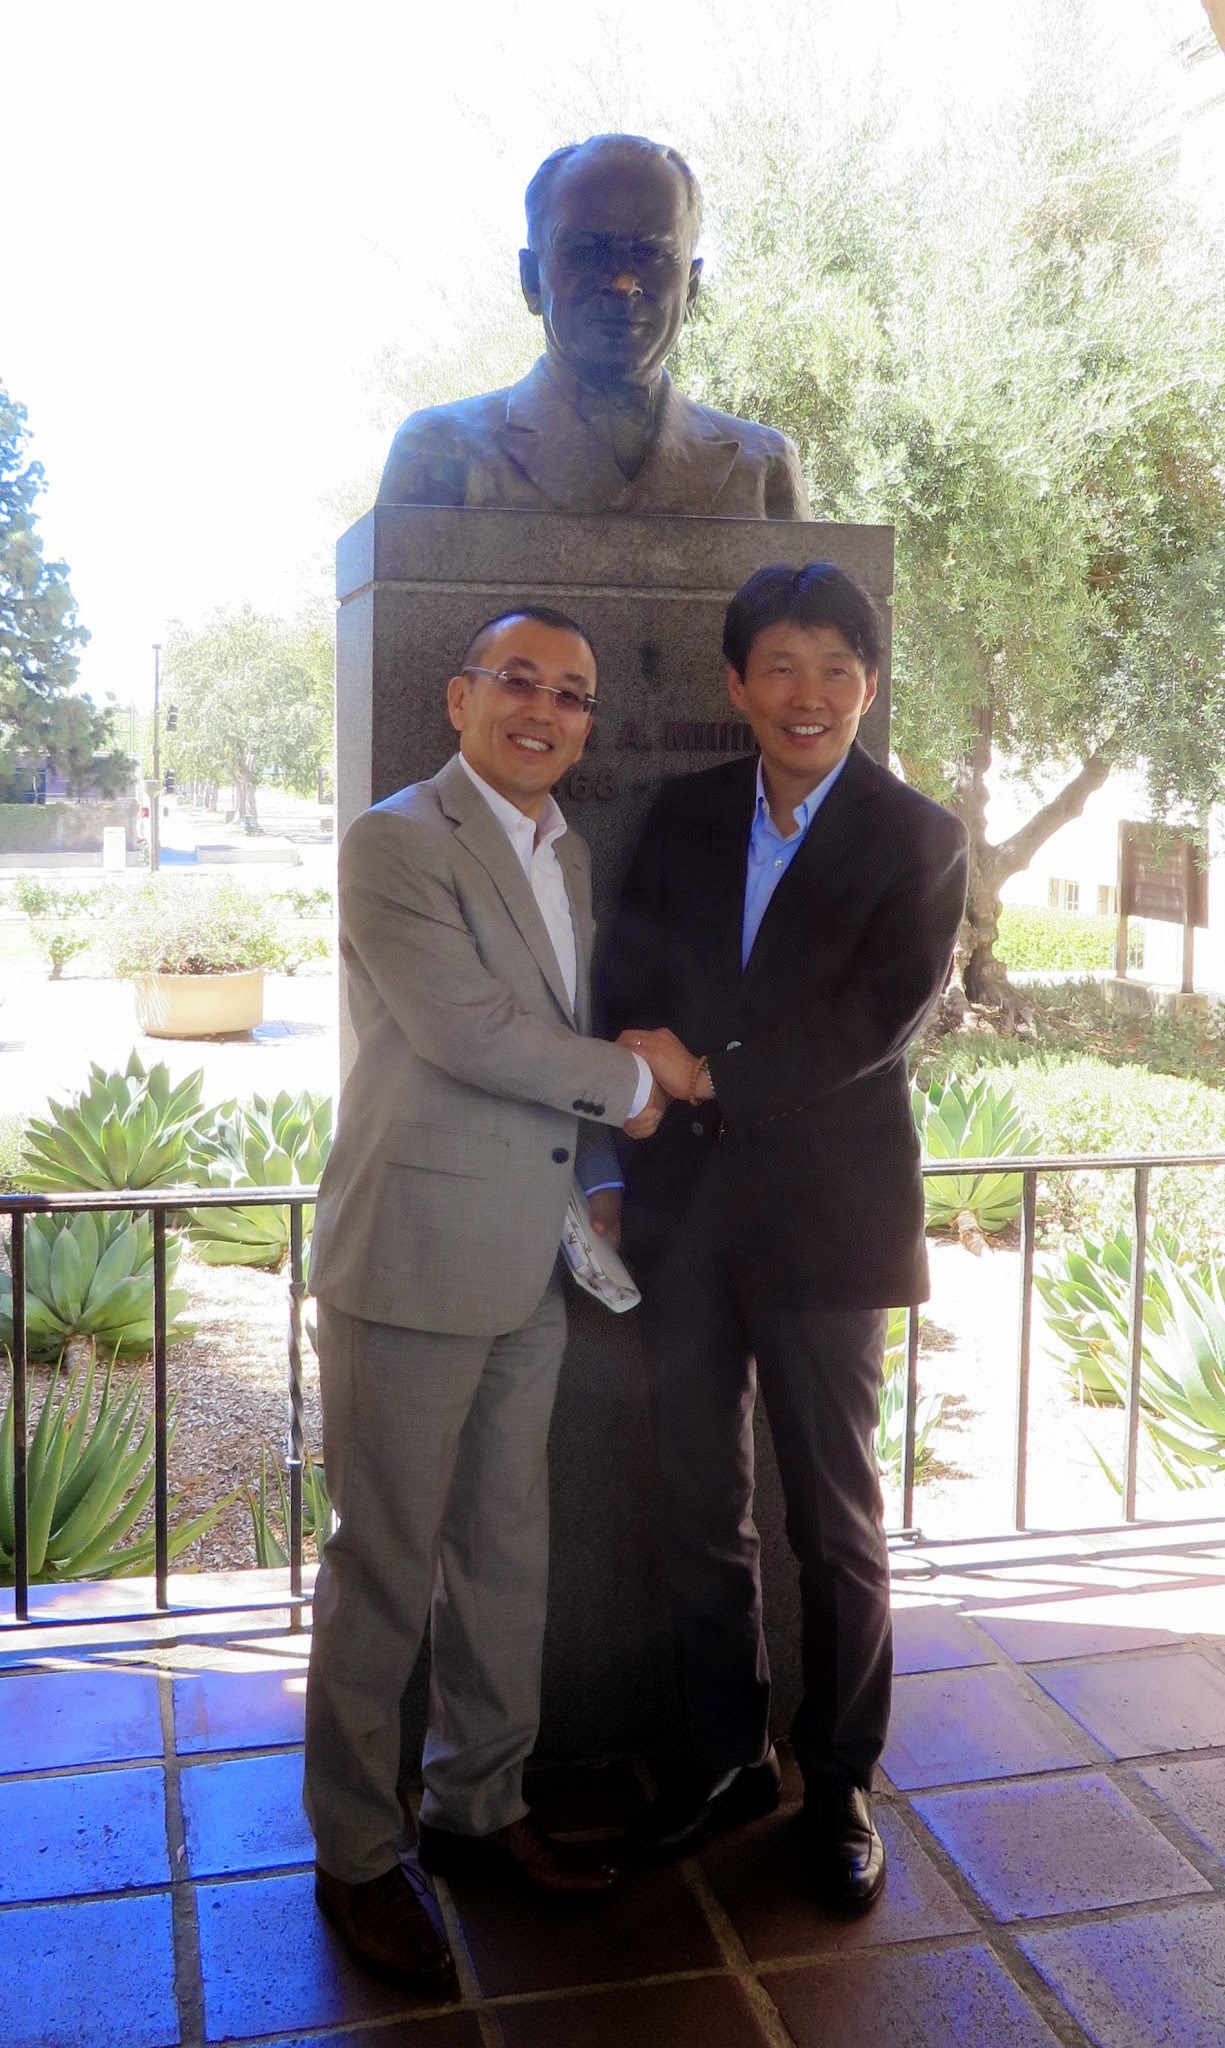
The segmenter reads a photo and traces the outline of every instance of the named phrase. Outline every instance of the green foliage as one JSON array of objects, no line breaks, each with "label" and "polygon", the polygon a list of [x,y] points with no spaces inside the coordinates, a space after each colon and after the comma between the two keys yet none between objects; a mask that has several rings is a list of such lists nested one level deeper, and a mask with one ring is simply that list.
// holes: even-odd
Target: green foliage
[{"label": "green foliage", "polygon": [[[1168,1237],[1153,1241],[1146,1275],[1140,1385],[1140,1421],[1156,1464],[1177,1486],[1197,1486],[1225,1470],[1225,1263],[1200,1272],[1181,1262],[1177,1243]],[[1121,1233],[1102,1248],[1087,1242],[1080,1253],[1068,1252],[1061,1268],[1038,1281],[1055,1347],[1071,1384],[1090,1400],[1118,1405],[1125,1401],[1128,1376],[1128,1307],[1132,1262],[1131,1242]]]},{"label": "green foliage", "polygon": [[944,1081],[951,1073],[967,1077],[985,1069],[1022,1067],[1036,1060],[1052,1065],[1070,1058],[1092,1056],[1095,1061],[1190,1079],[1212,1088],[1225,1088],[1225,1010],[1179,1016],[1116,1004],[1098,981],[1030,985],[1024,992],[1033,1023],[1026,1035],[985,1029],[925,1036],[912,1051],[912,1068],[925,1085],[930,1076]]},{"label": "green foliage", "polygon": [[331,761],[333,720],[333,644],[331,621],[320,611],[287,621],[256,612],[248,605],[236,611],[217,610],[198,631],[176,622],[171,631],[164,655],[164,691],[175,700],[179,714],[177,733],[165,741],[165,761],[183,781],[232,782],[237,789],[239,818],[256,822],[255,793],[259,783],[271,781],[300,794],[315,795],[317,769]]},{"label": "green foliage", "polygon": [[157,876],[126,890],[109,923],[105,941],[114,973],[124,980],[143,973],[211,974],[279,967],[284,955],[274,916],[266,901],[230,878],[217,882]]},{"label": "green foliage", "polygon": [[50,1117],[29,1119],[21,1180],[31,1191],[58,1192],[118,1188],[150,1188],[173,1184],[185,1176],[187,1137],[201,1116],[202,1070],[197,1070],[176,1086],[172,1085],[168,1068],[160,1062],[146,1073],[134,1051],[124,1072],[108,1074],[93,1062],[89,1085],[69,1104],[49,1101]]},{"label": "green foliage", "polygon": [[[901,1486],[903,1474],[906,1380],[907,1310],[893,1309],[889,1318],[878,1424],[874,1441],[874,1452],[879,1473],[886,1482]],[[933,1456],[930,1439],[944,1418],[947,1396],[919,1393],[915,1421],[915,1473],[918,1478],[930,1464]]]},{"label": "green foliage", "polygon": [[289,915],[301,918],[310,918],[329,915],[333,905],[333,891],[326,886],[321,885],[313,888],[306,888],[291,886],[276,893],[272,900],[283,907]]},{"label": "green foliage", "polygon": [[1010,970],[1069,972],[1113,969],[1115,959],[1117,920],[1025,905],[1006,905],[1001,912],[996,955]]},{"label": "green foliage", "polygon": [[[1013,1091],[1044,1152],[1071,1154],[1225,1152],[1225,1093],[1197,1082],[1151,1072],[1140,1066],[1116,1067],[1089,1057],[1055,1059],[1047,1057],[1022,1063],[1011,1076]],[[1150,1179],[1150,1211],[1154,1224],[1174,1231],[1195,1261],[1219,1256],[1225,1248],[1225,1168],[1153,1170]],[[1131,1222],[1134,1176],[1128,1171],[1044,1176],[1039,1186],[1046,1230],[1105,1238]]]},{"label": "green foliage", "polygon": [[[258,1490],[247,1487],[246,1498],[252,1521],[257,1564],[261,1568],[285,1567],[289,1560],[290,1512],[287,1479],[275,1457],[261,1448]],[[302,1514],[304,1538],[315,1543],[317,1553],[321,1553],[334,1525],[333,1509],[322,1464],[315,1461],[307,1448],[304,1452]],[[275,1508],[279,1513],[279,1526],[268,1486],[267,1467],[270,1461],[277,1490]]]},{"label": "green foliage", "polygon": [[31,919],[55,919],[84,918],[97,921],[113,914],[116,892],[108,888],[55,885],[35,876],[23,875],[15,879],[12,894],[16,908]]},{"label": "green foliage", "polygon": [[21,1116],[5,1112],[0,1114],[0,1191],[16,1189],[20,1184],[21,1164],[24,1136],[24,1120]]},{"label": "green foliage", "polygon": [[73,789],[92,785],[107,793],[124,786],[128,766],[111,739],[110,715],[74,693],[80,650],[89,637],[78,621],[65,563],[44,561],[35,505],[44,483],[42,466],[27,459],[26,411],[0,385],[0,798],[19,802],[33,787],[43,765],[66,775]]},{"label": "green foliage", "polygon": [[86,933],[67,931],[62,925],[52,926],[35,923],[32,928],[34,939],[46,955],[52,980],[59,979],[66,964],[88,950],[91,943],[90,936]]},{"label": "green foliage", "polygon": [[[31,1214],[25,1223],[27,1353],[34,1359],[56,1359],[71,1337],[87,1337],[111,1357],[145,1356],[154,1342],[154,1255],[152,1222],[148,1216],[98,1212],[60,1213]],[[187,1301],[187,1291],[174,1287],[180,1249],[177,1240],[167,1238],[167,1322],[170,1342],[189,1334],[189,1325],[179,1320]],[[0,1273],[0,1343],[10,1346],[13,1340],[12,1282],[9,1273]]]},{"label": "green foliage", "polygon": [[[60,1394],[58,1365],[41,1406],[27,1452],[29,1579],[43,1583],[85,1578],[97,1579],[151,1572],[154,1564],[154,1536],[151,1527],[131,1536],[154,1496],[154,1417],[140,1420],[140,1383],[133,1381],[115,1398],[108,1370],[97,1411],[92,1414],[95,1365],[92,1360],[82,1376],[80,1369]],[[15,1425],[11,1392],[0,1427],[0,1583],[13,1584],[15,1574],[14,1455]],[[234,1495],[190,1521],[170,1525],[169,1553],[172,1559],[209,1530]],[[182,1497],[170,1502],[172,1517]]]},{"label": "green foliage", "polygon": [[[1027,1127],[1011,1090],[994,1086],[986,1076],[972,1083],[931,1081],[927,1089],[912,1087],[912,1106],[924,1156],[932,1160],[1003,1157],[1035,1153],[1039,1148],[1037,1139]],[[924,1182],[928,1228],[954,1229],[963,1215],[968,1213],[985,1234],[998,1233],[1020,1214],[1023,1178],[1016,1174],[931,1177]]]},{"label": "green foliage", "polygon": [[[318,1184],[330,1150],[332,1133],[332,1098],[304,1092],[295,1098],[283,1091],[272,1103],[256,1094],[249,1105],[224,1104],[210,1124],[194,1133],[190,1150],[192,1174],[197,1184],[212,1187],[286,1187]],[[289,1209],[262,1207],[199,1210],[188,1217],[186,1228],[203,1261],[210,1264],[239,1264],[277,1269],[284,1262],[289,1246]],[[313,1219],[313,1206],[303,1212],[304,1235],[309,1233]]]}]

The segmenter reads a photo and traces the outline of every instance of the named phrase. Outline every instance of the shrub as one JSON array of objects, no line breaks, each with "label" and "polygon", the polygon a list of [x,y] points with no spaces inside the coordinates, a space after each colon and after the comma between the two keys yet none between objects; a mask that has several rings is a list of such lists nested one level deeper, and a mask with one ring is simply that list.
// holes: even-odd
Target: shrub
[{"label": "shrub", "polygon": [[[1017,1100],[1047,1153],[1147,1153],[1225,1150],[1225,1093],[1193,1081],[1087,1058],[1031,1061],[1016,1069],[1011,1081]],[[1153,1170],[1150,1180],[1150,1212],[1153,1223],[1176,1232],[1193,1262],[1225,1253],[1225,1168]],[[1133,1175],[1123,1171],[1045,1176],[1040,1184],[1047,1230],[1106,1239],[1131,1222]]]},{"label": "shrub", "polygon": [[106,1072],[92,1063],[90,1084],[70,1105],[49,1101],[50,1117],[30,1119],[26,1133],[22,1184],[34,1191],[61,1192],[117,1188],[145,1188],[169,1185],[186,1176],[186,1138],[201,1116],[202,1069],[172,1087],[168,1067],[159,1063],[146,1073],[134,1051],[123,1074]]},{"label": "shrub", "polygon": [[61,979],[63,967],[71,960],[89,949],[91,938],[87,933],[73,932],[61,926],[49,926],[37,922],[32,924],[33,937],[46,956],[49,967],[49,979]]},{"label": "shrub", "polygon": [[281,956],[274,916],[266,903],[231,879],[213,883],[152,876],[124,894],[107,930],[106,945],[114,974],[126,980],[145,973],[216,974],[277,967]]},{"label": "shrub", "polygon": [[[931,1081],[926,1091],[917,1085],[912,1089],[912,1105],[924,1155],[931,1160],[1001,1157],[1037,1152],[1037,1139],[1026,1126],[1011,1089],[997,1087],[984,1077],[972,1083]],[[953,1230],[967,1214],[987,1234],[998,1233],[1021,1212],[1022,1177],[1018,1173],[929,1177],[924,1184],[928,1227]]]},{"label": "shrub", "polygon": [[[154,1256],[152,1223],[148,1216],[85,1212],[71,1215],[51,1212],[28,1216],[25,1230],[27,1344],[30,1358],[56,1360],[70,1339],[84,1336],[110,1357],[146,1356],[154,1342]],[[177,1240],[167,1239],[167,1335],[172,1342],[187,1334],[190,1327],[179,1320],[187,1299],[186,1291],[173,1287],[180,1250]],[[0,1343],[11,1346],[13,1339],[13,1299],[11,1275],[0,1272]]]},{"label": "shrub", "polygon": [[24,1121],[20,1116],[0,1112],[0,1191],[16,1189],[21,1185],[21,1162],[24,1134]]},{"label": "shrub", "polygon": [[[154,1533],[146,1528],[130,1542],[126,1540],[147,1509],[155,1489],[153,1417],[140,1424],[138,1383],[131,1382],[116,1400],[108,1371],[97,1413],[91,1418],[95,1366],[91,1362],[82,1379],[79,1369],[61,1395],[58,1368],[46,1392],[27,1451],[28,1571],[32,1582],[107,1578],[151,1571],[154,1563]],[[0,1583],[13,1584],[15,1574],[14,1457],[15,1426],[11,1393],[0,1427]],[[169,1552],[172,1559],[208,1530],[233,1498],[233,1494],[189,1522],[169,1525]],[[170,1500],[172,1517],[183,1496]]]},{"label": "shrub", "polygon": [[1003,965],[1014,971],[1061,972],[1112,970],[1116,960],[1117,918],[1083,915],[1071,912],[1025,905],[1006,905],[1001,911],[996,952]]}]

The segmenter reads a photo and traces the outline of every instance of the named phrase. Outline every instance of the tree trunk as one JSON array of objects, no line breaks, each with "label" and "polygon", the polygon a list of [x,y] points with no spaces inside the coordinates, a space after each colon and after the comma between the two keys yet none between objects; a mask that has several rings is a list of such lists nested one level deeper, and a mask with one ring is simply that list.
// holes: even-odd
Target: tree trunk
[{"label": "tree trunk", "polygon": [[1088,799],[1107,779],[1113,762],[1106,748],[1091,753],[1068,783],[1008,839],[993,845],[986,839],[987,777],[993,754],[993,716],[989,701],[980,714],[974,743],[960,770],[953,806],[970,833],[970,876],[966,915],[955,955],[955,976],[967,1003],[1003,1011],[1009,1019],[1025,1013],[1025,1002],[1010,983],[1005,966],[996,959],[994,949],[998,937],[1002,886],[1013,874],[1023,871],[1043,844],[1067,822],[1081,814]]}]

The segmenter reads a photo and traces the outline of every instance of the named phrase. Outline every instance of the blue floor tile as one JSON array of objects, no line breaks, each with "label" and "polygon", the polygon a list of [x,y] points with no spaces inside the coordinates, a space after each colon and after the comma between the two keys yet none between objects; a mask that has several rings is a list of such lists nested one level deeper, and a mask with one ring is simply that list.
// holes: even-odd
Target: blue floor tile
[{"label": "blue floor tile", "polygon": [[163,1750],[157,1675],[153,1671],[89,1668],[0,1676],[0,1774],[66,1767],[93,1762],[160,1757]]},{"label": "blue floor tile", "polygon": [[1019,1945],[1092,2040],[1112,2048],[1221,2048],[1225,2029],[1225,1905],[1210,1904],[1093,1923],[1023,1936]]},{"label": "blue floor tile", "polygon": [[1007,1671],[988,1669],[951,1671],[902,1677],[895,1683],[889,1737],[881,1764],[894,1784],[906,1790],[1074,1767],[1086,1761],[1055,1722],[1027,1697]]},{"label": "blue floor tile", "polygon": [[19,1908],[0,1914],[0,2039],[6,2048],[173,2048],[180,2040],[174,1993],[174,1961],[170,1899],[165,1895]]},{"label": "blue floor tile", "polygon": [[239,1758],[184,1767],[180,1777],[189,1871],[194,1878],[314,1862],[313,1840],[302,1806],[302,1756],[297,1752]]},{"label": "blue floor tile", "polygon": [[9,1903],[166,1884],[170,1879],[162,1770],[160,1766],[76,1776],[20,1780],[0,1785],[0,1902]]},{"label": "blue floor tile", "polygon": [[301,1742],[304,1733],[305,1671],[300,1665],[284,1662],[274,1670],[214,1670],[174,1677],[173,1688],[176,1743],[179,1754],[193,1754],[216,1750],[248,1749]]}]

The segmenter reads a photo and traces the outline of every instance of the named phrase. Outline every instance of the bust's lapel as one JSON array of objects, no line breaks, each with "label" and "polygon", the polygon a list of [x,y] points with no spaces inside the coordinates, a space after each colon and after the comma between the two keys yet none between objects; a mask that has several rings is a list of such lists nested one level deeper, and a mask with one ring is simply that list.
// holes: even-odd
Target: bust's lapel
[{"label": "bust's lapel", "polygon": [[480,793],[467,776],[456,755],[433,780],[442,809],[455,826],[456,836],[487,872],[537,964],[568,1023],[575,1021],[556,955],[533,891],[504,829]]},{"label": "bust's lapel", "polygon": [[633,509],[655,512],[681,512],[698,516],[711,513],[740,451],[740,441],[726,436],[702,407],[680,394],[664,372],[657,438],[633,486]]},{"label": "bust's lapel", "polygon": [[558,389],[542,356],[525,379],[509,390],[505,422],[495,431],[499,446],[512,463],[559,509],[578,512],[623,511],[631,488],[621,476],[612,454]]}]

